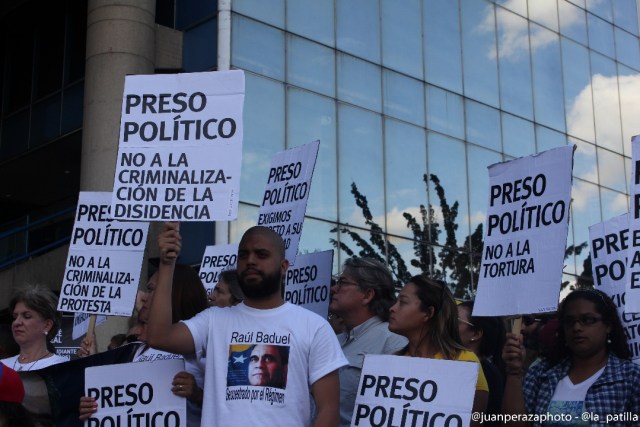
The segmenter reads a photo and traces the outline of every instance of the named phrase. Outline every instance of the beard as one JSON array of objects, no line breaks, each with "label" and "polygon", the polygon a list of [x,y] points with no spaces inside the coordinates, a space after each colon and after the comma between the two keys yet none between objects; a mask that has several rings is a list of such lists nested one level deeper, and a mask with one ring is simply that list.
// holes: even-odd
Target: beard
[{"label": "beard", "polygon": [[261,273],[262,278],[261,282],[249,283],[245,281],[244,275],[240,275],[239,282],[240,287],[246,297],[250,299],[264,299],[280,292],[281,278],[280,270],[272,274]]}]

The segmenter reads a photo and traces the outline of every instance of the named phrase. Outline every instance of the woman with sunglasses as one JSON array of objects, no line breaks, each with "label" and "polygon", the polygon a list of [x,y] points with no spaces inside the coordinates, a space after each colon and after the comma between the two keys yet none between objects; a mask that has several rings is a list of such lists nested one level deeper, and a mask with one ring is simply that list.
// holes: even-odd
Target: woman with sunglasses
[{"label": "woman with sunglasses", "polygon": [[[601,291],[582,289],[571,292],[560,305],[558,312],[559,325],[558,332],[558,352],[532,366],[525,374],[523,366],[524,352],[521,336],[509,333],[503,352],[507,375],[503,404],[503,414],[548,414],[553,417],[554,423],[549,419],[545,425],[604,425],[607,421],[607,415],[639,414],[640,410],[640,367],[630,361],[631,356],[623,328],[613,301]],[[626,420],[621,418],[608,421],[608,425],[632,425]],[[542,425],[538,422],[522,422],[516,425]]]},{"label": "woman with sunglasses", "polygon": [[[459,336],[456,303],[449,289],[443,284],[435,281],[424,275],[413,276],[399,293],[396,303],[390,309],[389,330],[403,336],[408,339],[408,345],[396,354],[406,356],[450,360],[469,361],[479,363],[477,356],[463,347]],[[484,412],[486,408],[488,399],[488,390],[487,381],[480,366],[473,405],[473,412]],[[479,425],[476,421],[470,425]]]}]

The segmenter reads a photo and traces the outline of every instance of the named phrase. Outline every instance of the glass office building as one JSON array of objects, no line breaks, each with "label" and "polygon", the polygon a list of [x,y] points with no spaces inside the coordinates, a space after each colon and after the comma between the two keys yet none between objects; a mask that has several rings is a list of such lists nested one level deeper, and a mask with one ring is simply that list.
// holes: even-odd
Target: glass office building
[{"label": "glass office building", "polygon": [[[640,45],[637,0],[231,0],[230,67],[245,70],[246,80],[244,147],[239,219],[231,224],[229,235],[216,235],[215,242],[237,241],[246,227],[255,224],[272,153],[317,140],[321,141],[299,252],[332,249],[331,238],[357,248],[347,234],[331,232],[338,225],[368,238],[370,229],[353,197],[352,184],[366,197],[374,221],[381,226],[385,238],[396,247],[408,265],[414,256],[413,233],[402,213],[420,218],[420,205],[433,206],[433,214],[426,219],[438,223],[441,233],[427,236],[425,242],[438,256],[445,246],[473,259],[467,239],[484,220],[488,198],[488,165],[570,144],[576,144],[572,211],[567,246],[587,243],[589,226],[628,211],[631,136],[640,132],[637,126],[640,109]],[[217,70],[218,17],[216,1],[156,1],[156,22],[183,32],[182,72]],[[46,105],[35,104],[33,93],[27,119],[6,108],[12,76],[4,72],[1,155],[16,148],[7,136],[18,119],[32,127]],[[71,70],[58,78],[57,96],[58,139],[64,126],[78,126],[75,116],[65,116],[65,102],[74,102],[78,79]],[[450,206],[457,202],[456,228],[448,242],[440,202],[433,180],[423,180],[424,174],[437,176]],[[566,257],[565,280],[574,284],[588,254],[588,249]],[[38,145],[48,135],[49,127],[38,128],[32,139]],[[347,255],[345,251],[335,251],[334,272]],[[70,53],[77,47],[65,37],[61,38]],[[4,62],[11,60],[5,36]],[[67,1],[69,10],[81,9]]]}]

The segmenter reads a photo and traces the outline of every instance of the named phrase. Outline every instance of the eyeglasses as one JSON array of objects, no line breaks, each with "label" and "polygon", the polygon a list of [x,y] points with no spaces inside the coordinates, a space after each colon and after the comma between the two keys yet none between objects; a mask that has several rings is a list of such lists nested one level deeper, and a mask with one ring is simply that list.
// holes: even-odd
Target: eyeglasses
[{"label": "eyeglasses", "polygon": [[581,326],[591,326],[598,322],[603,320],[604,318],[590,315],[582,315],[577,317],[566,317],[562,319],[563,326],[569,328],[574,326],[577,321]]},{"label": "eyeglasses", "polygon": [[341,276],[335,281],[335,286],[339,291],[342,287],[351,285],[352,286],[359,286],[357,282],[347,279]]},{"label": "eyeglasses", "polygon": [[461,317],[458,317],[458,321],[468,325],[475,328],[475,325],[474,324],[470,322],[460,318]]}]

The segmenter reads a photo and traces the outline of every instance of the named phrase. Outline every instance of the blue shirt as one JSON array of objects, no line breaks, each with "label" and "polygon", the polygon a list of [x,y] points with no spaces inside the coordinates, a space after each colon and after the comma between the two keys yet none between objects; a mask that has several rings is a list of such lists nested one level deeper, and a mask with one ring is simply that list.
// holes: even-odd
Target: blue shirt
[{"label": "blue shirt", "polygon": [[[597,416],[599,420],[592,419],[590,423],[593,426],[597,425],[608,426],[623,426],[630,424],[627,422],[614,420],[607,424],[605,416],[617,414],[621,416],[626,413],[636,414],[640,413],[640,367],[628,360],[622,360],[610,353],[605,369],[600,377],[589,389],[584,402],[584,410]],[[550,366],[547,361],[542,361],[529,369],[524,380],[523,391],[526,409],[529,414],[546,414],[549,409],[550,402],[559,381],[568,374],[570,367],[570,360],[566,359],[554,366]]]}]

